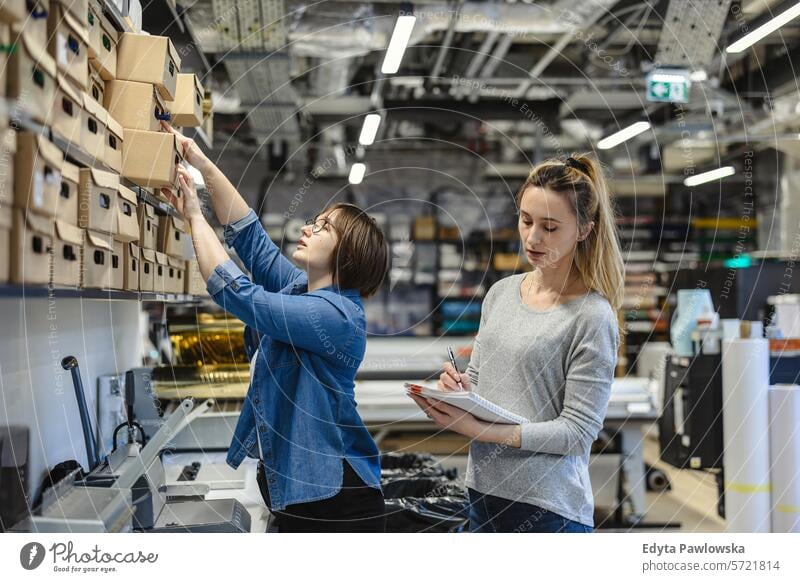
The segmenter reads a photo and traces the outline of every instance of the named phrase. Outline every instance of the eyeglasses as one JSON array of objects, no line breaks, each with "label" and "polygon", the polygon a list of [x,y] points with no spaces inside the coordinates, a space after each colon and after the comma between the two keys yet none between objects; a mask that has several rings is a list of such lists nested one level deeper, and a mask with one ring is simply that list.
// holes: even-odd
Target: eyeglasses
[{"label": "eyeglasses", "polygon": [[328,225],[335,229],[335,227],[331,221],[326,217],[320,218],[315,218],[305,221],[305,226],[310,226],[313,228],[311,230],[312,234],[317,234],[320,232]]}]

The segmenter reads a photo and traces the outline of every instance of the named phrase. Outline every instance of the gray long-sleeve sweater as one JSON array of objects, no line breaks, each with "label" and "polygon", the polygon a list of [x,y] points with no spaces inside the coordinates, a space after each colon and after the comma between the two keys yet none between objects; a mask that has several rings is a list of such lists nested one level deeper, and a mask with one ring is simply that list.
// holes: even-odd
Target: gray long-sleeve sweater
[{"label": "gray long-sleeve sweater", "polygon": [[471,444],[466,480],[468,486],[479,492],[538,506],[580,523],[593,526],[593,497],[588,468],[590,448],[601,428],[607,410],[619,343],[618,325],[613,309],[602,295],[594,291],[547,310],[536,310],[524,304],[520,294],[520,286],[525,274],[504,278],[492,286],[484,299],[479,330],[468,369],[474,392],[532,421],[522,426],[521,448],[475,441]]}]

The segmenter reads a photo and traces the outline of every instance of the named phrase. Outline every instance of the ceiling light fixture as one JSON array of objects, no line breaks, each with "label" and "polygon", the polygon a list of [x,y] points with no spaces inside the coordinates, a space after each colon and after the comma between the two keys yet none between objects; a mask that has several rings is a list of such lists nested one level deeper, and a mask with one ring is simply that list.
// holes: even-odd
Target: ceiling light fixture
[{"label": "ceiling light fixture", "polygon": [[394,74],[398,72],[401,62],[415,24],[416,17],[412,15],[400,15],[397,19],[384,59],[381,69],[382,74]]},{"label": "ceiling light fixture", "polygon": [[639,121],[613,134],[602,139],[597,143],[597,147],[602,150],[610,149],[646,131],[651,128],[651,123],[644,121]]}]

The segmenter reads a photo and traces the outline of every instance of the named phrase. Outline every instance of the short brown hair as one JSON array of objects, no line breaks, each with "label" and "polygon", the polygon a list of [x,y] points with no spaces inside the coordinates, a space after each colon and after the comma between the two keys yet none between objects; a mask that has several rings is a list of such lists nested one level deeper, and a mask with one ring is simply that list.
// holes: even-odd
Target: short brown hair
[{"label": "short brown hair", "polygon": [[338,203],[325,209],[322,214],[329,215],[335,211],[336,221],[334,225],[338,238],[332,257],[332,270],[334,280],[339,287],[347,289],[358,289],[362,298],[370,297],[378,291],[388,272],[388,246],[383,232],[372,217],[356,205],[345,203]]}]

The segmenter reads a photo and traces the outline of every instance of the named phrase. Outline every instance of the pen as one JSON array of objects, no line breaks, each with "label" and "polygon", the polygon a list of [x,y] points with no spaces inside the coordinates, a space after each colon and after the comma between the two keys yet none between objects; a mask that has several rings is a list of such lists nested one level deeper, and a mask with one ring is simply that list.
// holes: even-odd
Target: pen
[{"label": "pen", "polygon": [[465,390],[460,379],[460,372],[458,369],[453,351],[451,347],[447,347],[448,356],[451,364],[455,370],[458,375],[459,379],[457,381],[458,386],[461,390]]}]

